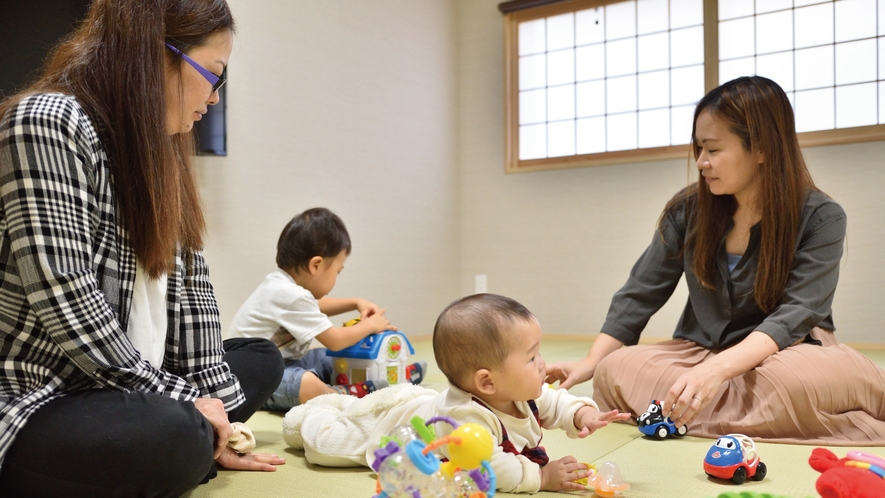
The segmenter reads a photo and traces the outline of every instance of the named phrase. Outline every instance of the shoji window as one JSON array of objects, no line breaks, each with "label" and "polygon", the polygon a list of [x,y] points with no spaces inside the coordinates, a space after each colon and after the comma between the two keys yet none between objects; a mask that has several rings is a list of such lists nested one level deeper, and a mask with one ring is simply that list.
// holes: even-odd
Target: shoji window
[{"label": "shoji window", "polygon": [[[505,20],[507,143],[507,172],[687,157],[694,104],[714,86],[738,76],[758,74],[774,79],[785,89],[793,102],[802,145],[885,139],[885,113],[883,77],[885,73],[885,0],[539,0],[517,0],[500,4]],[[523,9],[528,2],[536,7]]]}]

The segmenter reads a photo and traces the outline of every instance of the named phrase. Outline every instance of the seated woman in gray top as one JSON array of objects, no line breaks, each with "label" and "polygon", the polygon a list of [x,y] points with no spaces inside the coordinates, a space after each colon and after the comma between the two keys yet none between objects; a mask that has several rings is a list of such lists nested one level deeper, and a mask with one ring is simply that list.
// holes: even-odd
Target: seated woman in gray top
[{"label": "seated woman in gray top", "polygon": [[[846,215],[839,205],[816,188],[807,169],[798,144],[791,105],[781,87],[764,77],[743,77],[724,84],[703,97],[695,109],[692,147],[702,179],[679,193],[665,207],[652,242],[633,267],[627,282],[614,296],[602,331],[586,357],[578,361],[548,365],[548,381],[559,380],[564,388],[593,378],[594,398],[603,412],[611,409],[641,414],[652,400],[662,400],[663,415],[672,417],[678,427],[688,424],[691,435],[713,438],[736,431],[760,440],[814,444],[884,445],[885,437],[885,372],[852,348],[836,344],[831,310],[846,229]],[[635,345],[649,319],[667,301],[684,273],[690,295],[672,340],[652,345]]]}]

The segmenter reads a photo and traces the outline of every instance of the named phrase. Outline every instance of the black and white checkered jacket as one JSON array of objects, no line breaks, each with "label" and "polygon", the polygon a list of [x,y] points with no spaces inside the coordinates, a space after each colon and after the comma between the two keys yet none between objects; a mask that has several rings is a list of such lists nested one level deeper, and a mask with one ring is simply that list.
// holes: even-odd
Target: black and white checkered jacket
[{"label": "black and white checkered jacket", "polygon": [[115,203],[127,201],[115,198],[106,155],[92,122],[74,97],[57,94],[41,94],[26,98],[0,124],[0,339],[0,463],[27,418],[44,403],[66,394],[97,388],[129,392],[155,393],[184,401],[204,396],[221,398],[229,411],[245,400],[238,382],[222,359],[222,337],[217,306],[202,254],[195,255],[187,272],[180,254],[168,279],[167,305],[168,333],[162,371],[142,360],[125,335],[136,273],[136,261],[125,232],[116,221]]}]

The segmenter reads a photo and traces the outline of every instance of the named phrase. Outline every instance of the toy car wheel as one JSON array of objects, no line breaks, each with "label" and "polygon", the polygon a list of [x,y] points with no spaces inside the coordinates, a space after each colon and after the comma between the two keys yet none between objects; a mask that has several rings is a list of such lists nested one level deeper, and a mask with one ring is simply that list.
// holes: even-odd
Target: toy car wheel
[{"label": "toy car wheel", "polygon": [[747,478],[747,473],[746,469],[742,467],[738,467],[735,471],[731,480],[734,483],[739,485],[744,483]]},{"label": "toy car wheel", "polygon": [[688,430],[687,424],[682,426],[678,428],[677,428],[675,433],[673,434],[678,437],[682,437],[686,435]]},{"label": "toy car wheel", "polygon": [[655,430],[655,436],[659,439],[665,439],[669,434],[669,432],[666,426],[662,425]]},{"label": "toy car wheel", "polygon": [[757,466],[756,471],[752,479],[756,481],[760,481],[764,479],[767,473],[767,468],[764,463],[760,461]]}]

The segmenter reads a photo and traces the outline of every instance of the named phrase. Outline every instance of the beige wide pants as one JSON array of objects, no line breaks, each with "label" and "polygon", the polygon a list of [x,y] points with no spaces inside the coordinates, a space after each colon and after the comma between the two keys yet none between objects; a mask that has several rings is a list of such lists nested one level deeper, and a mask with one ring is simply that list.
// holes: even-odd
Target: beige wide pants
[{"label": "beige wide pants", "polygon": [[[713,438],[730,433],[743,433],[758,441],[820,445],[863,446],[885,446],[885,371],[854,349],[836,343],[833,333],[815,328],[811,334],[824,345],[800,344],[786,348],[768,358],[751,371],[723,383],[713,399],[689,426],[689,435]],[[718,353],[684,340],[670,340],[661,343],[626,347],[612,353],[599,363],[593,379],[594,399],[602,410],[618,409],[638,416],[646,410],[651,400],[662,400],[681,374]]]}]

